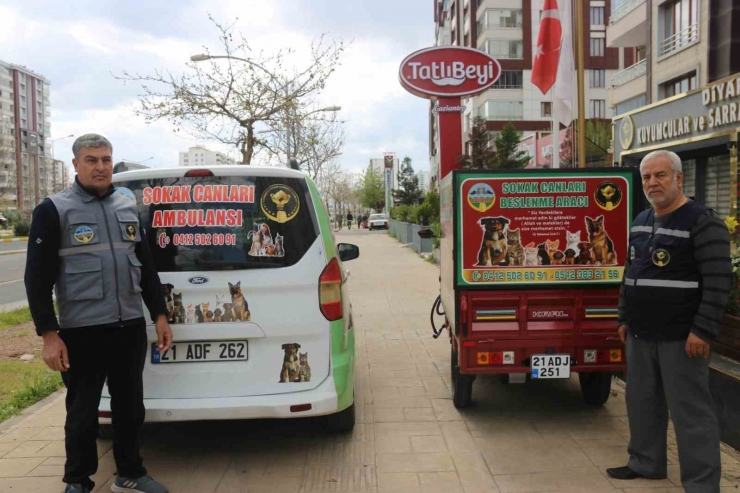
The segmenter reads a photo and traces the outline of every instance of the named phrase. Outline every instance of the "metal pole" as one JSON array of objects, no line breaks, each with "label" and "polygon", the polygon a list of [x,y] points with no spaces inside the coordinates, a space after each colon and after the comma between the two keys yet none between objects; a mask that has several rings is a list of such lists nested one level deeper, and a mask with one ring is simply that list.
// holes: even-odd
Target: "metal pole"
[{"label": "metal pole", "polygon": [[[286,166],[290,168],[291,152],[291,136],[290,113],[290,109],[286,106]],[[288,97],[290,94],[290,88],[289,90],[290,83],[285,85],[286,95],[286,104],[287,104]]]},{"label": "metal pole", "polygon": [[586,166],[585,124],[585,90],[584,85],[585,81],[584,72],[584,31],[583,0],[576,0],[576,11],[575,16],[577,28],[577,53],[578,59],[577,63],[578,103],[578,166],[582,168]]}]

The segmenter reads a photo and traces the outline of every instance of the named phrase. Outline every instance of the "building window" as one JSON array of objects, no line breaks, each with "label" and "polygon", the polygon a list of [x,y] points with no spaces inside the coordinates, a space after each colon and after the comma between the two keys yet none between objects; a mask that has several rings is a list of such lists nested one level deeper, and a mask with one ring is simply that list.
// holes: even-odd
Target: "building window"
[{"label": "building window", "polygon": [[523,86],[523,75],[522,71],[502,71],[500,77],[492,87],[494,89],[521,89]]},{"label": "building window", "polygon": [[37,112],[37,121],[42,122],[43,120],[43,113],[39,112]]},{"label": "building window", "polygon": [[647,99],[645,93],[639,96],[622,102],[617,104],[614,108],[615,116],[634,110],[647,104]]},{"label": "building window", "polygon": [[595,57],[603,57],[605,54],[605,38],[590,38],[590,56]]},{"label": "building window", "polygon": [[551,117],[552,115],[552,103],[550,102],[542,102],[541,105],[541,116],[544,117]]},{"label": "building window", "polygon": [[20,97],[20,101],[22,106],[26,106],[26,97],[22,95]]},{"label": "building window", "polygon": [[590,7],[590,24],[593,26],[600,26],[605,25],[604,19],[605,7]]},{"label": "building window", "polygon": [[478,21],[478,33],[482,33],[486,29],[517,28],[522,28],[522,9],[487,9]]},{"label": "building window", "polygon": [[520,101],[486,101],[479,109],[479,116],[480,116],[489,120],[519,120],[523,118],[523,103]]},{"label": "building window", "polygon": [[590,81],[590,87],[595,88],[605,88],[605,69],[592,69],[589,71]]},{"label": "building window", "polygon": [[606,119],[606,104],[605,100],[590,100],[590,118]]},{"label": "building window", "polygon": [[698,38],[698,8],[699,0],[674,0],[665,3],[660,6],[658,31],[661,40],[658,49],[659,56],[667,55],[697,40]]},{"label": "building window", "polygon": [[662,98],[668,98],[697,88],[698,86],[696,71],[692,71],[677,78],[664,83],[660,85]]},{"label": "building window", "polygon": [[484,51],[495,58],[514,59],[523,59],[523,44],[522,40],[494,40],[490,39],[485,41],[484,46]]}]

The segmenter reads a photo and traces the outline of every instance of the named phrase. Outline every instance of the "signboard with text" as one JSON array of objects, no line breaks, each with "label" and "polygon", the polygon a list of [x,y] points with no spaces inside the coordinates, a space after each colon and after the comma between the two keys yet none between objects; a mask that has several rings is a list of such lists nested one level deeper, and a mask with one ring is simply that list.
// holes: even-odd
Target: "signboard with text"
[{"label": "signboard with text", "polygon": [[613,169],[524,171],[520,172],[455,172],[456,212],[455,218],[457,279],[457,286],[523,286],[559,284],[564,285],[617,285],[621,282],[628,248],[629,230],[632,218],[633,169]]}]

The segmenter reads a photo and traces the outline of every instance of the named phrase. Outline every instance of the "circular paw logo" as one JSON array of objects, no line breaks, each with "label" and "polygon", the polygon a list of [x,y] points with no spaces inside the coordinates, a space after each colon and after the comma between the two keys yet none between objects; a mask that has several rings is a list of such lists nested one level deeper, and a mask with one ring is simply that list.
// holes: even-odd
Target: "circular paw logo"
[{"label": "circular paw logo", "polygon": [[472,186],[467,195],[468,204],[474,209],[479,212],[485,212],[494,206],[496,196],[492,187],[484,183],[480,183]]},{"label": "circular paw logo", "polygon": [[82,243],[88,243],[94,238],[94,232],[89,226],[83,225],[78,227],[77,227],[74,233],[74,237],[77,242]]},{"label": "circular paw logo", "polygon": [[652,260],[655,265],[659,267],[663,267],[667,265],[670,261],[670,255],[668,251],[664,249],[658,249],[654,251],[652,256]]},{"label": "circular paw logo", "polygon": [[623,196],[621,189],[618,185],[611,181],[607,181],[600,184],[596,189],[594,196],[596,202],[599,207],[605,210],[610,211],[618,207],[622,200]]},{"label": "circular paw logo", "polygon": [[279,184],[268,187],[263,193],[260,200],[262,212],[271,220],[280,223],[288,222],[298,214],[300,207],[300,201],[296,192],[291,188],[285,185]]},{"label": "circular paw logo", "polygon": [[620,143],[624,149],[629,149],[632,144],[634,139],[635,129],[634,123],[630,115],[622,119],[619,125],[619,137]]}]

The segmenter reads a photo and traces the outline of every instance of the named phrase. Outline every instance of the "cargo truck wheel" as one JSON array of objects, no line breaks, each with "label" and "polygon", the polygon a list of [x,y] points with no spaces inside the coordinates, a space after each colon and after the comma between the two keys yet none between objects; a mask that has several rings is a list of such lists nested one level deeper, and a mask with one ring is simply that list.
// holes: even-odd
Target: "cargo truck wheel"
[{"label": "cargo truck wheel", "polygon": [[100,439],[113,440],[114,436],[113,426],[106,424],[99,424],[98,429],[98,436]]},{"label": "cargo truck wheel", "polygon": [[453,387],[453,403],[456,408],[461,408],[470,407],[472,400],[472,388],[475,377],[474,375],[464,375],[460,374],[460,369],[458,363],[457,353],[452,345],[451,354],[451,375]]},{"label": "cargo truck wheel", "polygon": [[583,372],[578,374],[583,397],[587,404],[594,406],[602,406],[608,399],[610,395],[611,389],[612,374],[607,372],[595,372],[591,373],[587,372]]}]

